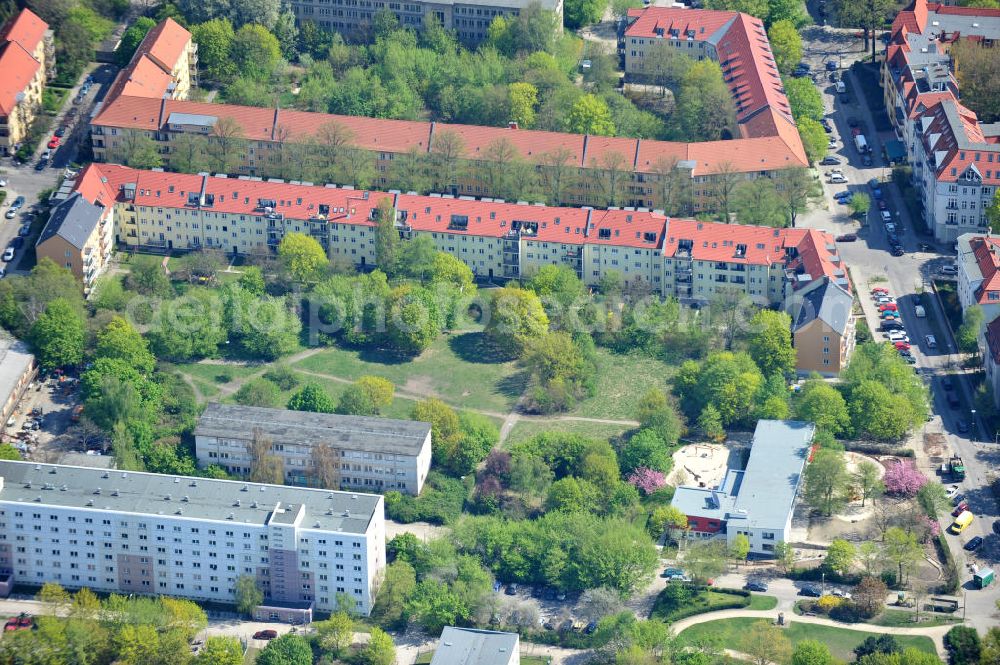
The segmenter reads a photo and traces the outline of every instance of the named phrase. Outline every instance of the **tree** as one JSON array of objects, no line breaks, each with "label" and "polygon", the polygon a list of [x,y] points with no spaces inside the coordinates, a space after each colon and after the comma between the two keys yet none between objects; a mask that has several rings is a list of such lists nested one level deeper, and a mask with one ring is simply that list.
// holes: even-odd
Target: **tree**
[{"label": "tree", "polygon": [[146,340],[122,317],[116,316],[98,333],[95,351],[95,355],[100,358],[118,359],[127,363],[141,374],[148,375],[153,371],[156,360],[149,350]]},{"label": "tree", "polygon": [[950,662],[956,665],[976,665],[980,664],[982,647],[977,629],[967,626],[953,626],[944,637],[944,644],[949,653]]},{"label": "tree", "polygon": [[206,639],[204,645],[194,660],[194,665],[241,665],[243,661],[243,650],[238,640],[232,637],[214,636]]},{"label": "tree", "polygon": [[[289,633],[270,641],[267,646],[257,655],[256,665],[313,665],[312,651],[305,638],[297,634]],[[373,632],[378,629],[374,627]]]},{"label": "tree", "polygon": [[618,591],[604,587],[586,590],[581,597],[579,611],[582,618],[591,622],[599,622],[605,617],[617,614],[624,609],[620,595]]},{"label": "tree", "polygon": [[256,427],[252,431],[251,441],[247,444],[247,450],[250,461],[250,467],[249,478],[254,482],[274,484],[282,484],[284,480],[284,471],[282,458],[273,454],[273,441],[265,435],[260,428]]},{"label": "tree", "polygon": [[827,646],[823,643],[816,640],[809,639],[800,641],[795,647],[791,659],[791,665],[836,665],[836,661],[833,658]]},{"label": "tree", "polygon": [[670,536],[671,540],[678,540],[678,534],[683,537],[688,528],[688,520],[684,512],[675,506],[660,506],[654,509],[647,523],[647,529],[656,540],[665,532]]},{"label": "tree", "polygon": [[726,438],[726,432],[722,422],[721,416],[715,406],[711,404],[707,404],[702,410],[698,417],[697,422],[698,429],[708,438],[716,443],[720,443]]},{"label": "tree", "polygon": [[965,309],[963,317],[963,322],[956,333],[956,342],[959,348],[963,352],[973,354],[978,354],[980,350],[979,343],[980,334],[983,329],[984,317],[982,309],[979,305],[973,305]]},{"label": "tree", "polygon": [[737,186],[733,193],[732,206],[738,221],[743,224],[762,226],[783,227],[787,221],[783,202],[770,178],[760,177],[753,180],[744,182]]},{"label": "tree", "polygon": [[726,568],[726,553],[724,544],[715,540],[692,543],[684,553],[683,561],[685,568],[693,580],[700,582],[716,577],[723,573]]},{"label": "tree", "polygon": [[431,172],[433,181],[432,188],[439,192],[453,193],[457,188],[459,162],[465,151],[464,141],[458,133],[452,130],[445,130],[435,134],[430,147],[430,156]]},{"label": "tree", "polygon": [[849,408],[856,433],[862,435],[866,435],[874,439],[886,441],[897,440],[906,435],[916,420],[912,407],[905,395],[894,393],[886,386],[874,380],[865,380],[851,390]]},{"label": "tree", "polygon": [[34,599],[46,606],[48,614],[53,615],[61,613],[70,606],[72,599],[70,595],[59,583],[47,582],[40,588]]},{"label": "tree", "polygon": [[795,411],[798,418],[805,421],[815,423],[818,429],[829,431],[833,435],[841,434],[850,424],[850,417],[844,397],[836,388],[820,379],[813,379],[805,382],[802,387],[795,402]]},{"label": "tree", "polygon": [[375,232],[376,236],[375,241],[376,265],[388,275],[393,275],[396,269],[399,247],[399,232],[396,227],[396,211],[393,206],[391,197],[385,197],[380,201],[378,206],[375,210],[377,226]]},{"label": "tree", "polygon": [[752,624],[740,641],[739,651],[751,657],[751,661],[757,665],[769,665],[773,663],[784,664],[790,661],[792,654],[792,648],[790,640],[786,637],[782,629],[768,622],[759,621]]},{"label": "tree", "polygon": [[565,120],[565,128],[569,133],[612,136],[616,133],[610,110],[605,102],[600,98],[592,94],[587,94],[581,96],[572,106]]},{"label": "tree", "polygon": [[890,495],[908,498],[914,498],[921,488],[929,482],[928,478],[918,470],[913,462],[899,461],[888,468],[885,472],[883,479],[886,493]]},{"label": "tree", "polygon": [[271,75],[281,58],[281,49],[277,38],[262,25],[248,24],[243,26],[236,31],[232,43],[230,55],[237,72],[241,75],[253,81],[266,81]]},{"label": "tree", "polygon": [[858,546],[857,553],[857,560],[863,569],[866,576],[872,576],[881,572],[882,556],[881,549],[878,543],[868,540],[863,542]]},{"label": "tree", "polygon": [[365,665],[391,665],[395,662],[396,654],[395,647],[392,638],[384,631],[374,626],[371,630],[369,640],[366,646],[359,655],[359,661]]},{"label": "tree", "polygon": [[431,423],[432,437],[432,457],[435,464],[446,465],[451,457],[455,455],[457,446],[462,434],[459,418],[453,409],[441,400],[433,398],[416,403],[411,411],[410,416],[411,420]]},{"label": "tree", "polygon": [[242,614],[248,615],[252,615],[253,610],[263,601],[264,596],[259,586],[255,577],[252,575],[245,574],[238,576],[234,584],[234,590],[237,610]]},{"label": "tree", "polygon": [[707,60],[692,62],[685,72],[678,88],[676,107],[671,120],[671,133],[679,139],[694,141],[707,141],[724,139],[732,135],[736,122],[736,114],[733,100],[723,76],[721,67],[715,61]]},{"label": "tree", "polygon": [[128,64],[140,44],[147,34],[157,23],[149,17],[141,16],[122,34],[121,39],[115,54],[119,67],[123,67]]},{"label": "tree", "polygon": [[535,85],[525,82],[516,82],[508,85],[508,99],[511,119],[522,128],[530,128],[534,125],[536,113],[535,109],[538,103],[538,90]]},{"label": "tree", "polygon": [[1000,233],[1000,190],[996,190],[994,194],[991,202],[984,212],[992,232],[996,233]]},{"label": "tree", "polygon": [[899,644],[895,636],[888,634],[882,634],[875,636],[867,636],[864,641],[853,650],[858,663],[861,659],[874,654],[897,654],[902,652],[902,648]]},{"label": "tree", "polygon": [[749,353],[763,373],[768,376],[774,373],[788,374],[795,369],[796,351],[792,346],[791,333],[791,317],[783,312],[762,309],[755,314],[750,321],[750,333],[748,341]]},{"label": "tree", "polygon": [[860,2],[855,2],[851,0],[836,0],[835,9],[840,18],[841,26],[859,27],[864,29],[865,49],[867,50],[870,41],[872,58],[874,61],[877,41],[876,32],[884,27],[886,20],[892,16],[895,6],[892,0],[864,0]]},{"label": "tree", "polygon": [[733,559],[737,561],[743,561],[745,562],[750,552],[750,542],[747,535],[740,533],[734,538],[730,548],[730,554]]},{"label": "tree", "polygon": [[307,383],[290,397],[287,408],[292,410],[322,413],[335,413],[335,405],[331,397],[322,387],[315,383]]},{"label": "tree", "polygon": [[607,4],[606,0],[571,0],[565,5],[564,12],[564,20],[566,27],[575,30],[584,26],[599,22]]},{"label": "tree", "polygon": [[754,400],[764,383],[764,377],[749,354],[741,352],[716,352],[710,354],[702,363],[687,361],[682,364],[674,382],[675,392],[679,395],[682,410],[691,417],[698,417],[707,405],[717,411],[722,425],[727,426],[751,420],[754,409]]},{"label": "tree", "polygon": [[868,195],[863,192],[857,192],[852,197],[849,205],[852,211],[853,215],[860,219],[864,219],[870,209],[871,201]]},{"label": "tree", "polygon": [[198,45],[199,64],[204,68],[205,78],[219,82],[227,80],[234,70],[231,57],[231,53],[235,34],[233,27],[229,20],[225,18],[215,18],[191,27],[193,39]]},{"label": "tree", "polygon": [[471,293],[474,288],[473,274],[469,266],[460,259],[447,252],[437,252],[434,257],[432,267],[431,282],[437,284],[447,284],[456,288],[460,293],[465,294]]},{"label": "tree", "polygon": [[923,557],[923,549],[914,534],[898,527],[891,527],[885,532],[883,553],[887,561],[896,566],[898,574],[896,583],[903,584],[908,574]]},{"label": "tree", "polygon": [[280,390],[272,382],[261,380],[252,380],[242,385],[234,396],[235,401],[240,405],[262,407],[277,407],[280,399]]},{"label": "tree", "polygon": [[982,665],[995,665],[1000,662],[1000,628],[992,627],[986,633],[982,640],[982,654],[981,661]]},{"label": "tree", "polygon": [[829,145],[827,135],[822,126],[819,122],[807,117],[803,117],[796,120],[800,135],[808,161],[811,163],[821,160],[826,153]]},{"label": "tree", "polygon": [[775,60],[781,74],[786,75],[790,74],[797,64],[801,61],[803,53],[803,45],[801,36],[791,20],[780,20],[770,25],[768,32],[768,37]]},{"label": "tree", "polygon": [[646,468],[661,472],[668,472],[672,465],[670,451],[666,443],[656,430],[650,429],[642,429],[630,437],[619,454],[620,461],[623,473],[629,473],[639,468]]},{"label": "tree", "polygon": [[540,300],[534,292],[514,287],[506,287],[492,290],[490,294],[490,310],[484,333],[491,346],[501,353],[509,357],[519,357],[529,341],[542,336],[547,332],[549,321]]},{"label": "tree", "polygon": [[[679,214],[688,210],[691,196],[691,171],[681,167],[681,159],[677,156],[659,156],[653,164],[652,171],[656,177],[653,191],[656,205],[669,215]],[[676,49],[670,48],[670,52]]]},{"label": "tree", "polygon": [[855,491],[861,495],[863,507],[869,498],[873,499],[879,496],[885,491],[885,487],[878,466],[872,462],[863,459],[858,465],[853,474],[853,480]]},{"label": "tree", "polygon": [[37,320],[31,328],[29,336],[39,363],[43,368],[51,369],[76,365],[82,362],[85,343],[85,326],[82,314],[71,302],[62,298],[56,298],[48,303],[43,314]]},{"label": "tree", "polygon": [[791,568],[794,563],[795,552],[793,547],[788,543],[784,541],[780,541],[774,545],[774,555],[776,562],[781,568],[783,572],[787,572]]},{"label": "tree", "polygon": [[854,564],[857,555],[854,545],[847,540],[834,538],[831,542],[827,550],[824,566],[831,571],[840,575],[845,575],[849,573]]},{"label": "tree", "polygon": [[284,236],[278,247],[278,256],[283,265],[295,281],[302,283],[314,282],[319,278],[322,270],[329,262],[323,248],[317,240],[305,234],[296,232],[290,232]]},{"label": "tree", "polygon": [[372,609],[372,617],[389,626],[396,624],[403,618],[406,601],[412,594],[416,587],[416,576],[413,566],[405,561],[397,560],[386,567],[383,582]]},{"label": "tree", "polygon": [[849,484],[849,479],[843,454],[838,452],[826,450],[819,450],[815,454],[811,463],[807,465],[805,472],[805,498],[810,505],[828,516],[843,506],[846,502],[846,494]]},{"label": "tree", "polygon": [[354,620],[347,612],[339,611],[332,614],[329,619],[313,624],[320,648],[337,659],[351,645],[354,629]]},{"label": "tree", "polygon": [[163,167],[163,158],[160,152],[160,147],[155,140],[146,135],[135,132],[131,132],[126,135],[122,145],[122,161],[128,166],[138,169],[146,170]]},{"label": "tree", "polygon": [[783,78],[782,82],[791,107],[793,116],[797,121],[803,118],[808,118],[818,122],[826,115],[821,94],[810,78],[806,77],[798,78]]},{"label": "tree", "polygon": [[573,162],[574,158],[574,153],[563,145],[548,152],[541,154],[538,159],[541,181],[549,205],[559,205],[565,202],[565,191],[572,188],[576,172]]},{"label": "tree", "polygon": [[[809,209],[810,199],[815,197],[817,193],[821,191],[808,169],[802,168],[785,169],[779,177],[777,188],[778,197],[784,205],[788,223],[791,227],[795,227],[796,221],[799,214]],[[803,79],[792,79],[797,81]]]}]

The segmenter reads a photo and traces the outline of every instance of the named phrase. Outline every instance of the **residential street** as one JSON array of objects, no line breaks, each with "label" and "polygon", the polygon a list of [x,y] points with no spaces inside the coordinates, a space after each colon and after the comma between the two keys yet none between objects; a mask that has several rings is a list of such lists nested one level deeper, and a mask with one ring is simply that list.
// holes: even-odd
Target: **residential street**
[{"label": "residential street", "polygon": [[[832,82],[820,78],[824,104],[839,144],[835,154],[845,162],[840,167],[849,182],[845,185],[824,184],[824,198],[819,207],[800,217],[797,226],[827,229],[833,234],[858,233],[858,242],[838,243],[838,249],[848,267],[875,339],[885,339],[878,331],[879,317],[867,293],[877,284],[886,285],[897,300],[919,369],[932,389],[933,417],[911,441],[922,469],[937,483],[931,463],[922,452],[923,431],[943,431],[953,450],[964,458],[968,475],[961,488],[977,518],[961,536],[947,535],[966,591],[967,615],[971,624],[982,631],[995,624],[996,601],[1000,596],[1000,588],[972,590],[969,564],[994,567],[1000,564],[1000,537],[992,533],[991,524],[1000,516],[988,485],[996,474],[991,470],[1000,464],[1000,452],[991,433],[986,437],[978,421],[967,435],[958,433],[958,419],[973,420],[971,386],[960,369],[956,346],[937,298],[931,298],[931,310],[925,318],[917,318],[914,309],[920,292],[931,290],[931,280],[940,267],[955,260],[950,248],[934,246],[932,237],[916,233],[920,221],[911,220],[895,185],[882,186],[895,222],[903,228],[899,236],[906,252],[902,257],[891,257],[886,233],[874,200],[866,224],[860,225],[849,217],[849,208],[831,199],[834,192],[846,190],[871,193],[866,183],[871,179],[888,180],[892,170],[882,161],[881,148],[885,141],[896,138],[892,132],[876,133],[870,108],[855,77],[849,72],[845,79],[851,99],[846,105],[836,98]],[[856,118],[872,145],[872,167],[865,168],[851,141],[850,117]],[[964,406],[954,410],[946,404],[940,376],[955,371]],[[807,61],[823,75],[822,62],[830,57],[830,46],[823,41],[806,43]],[[975,555],[967,556],[961,545],[978,534],[987,542]],[[862,42],[854,39],[851,54],[844,57],[844,63],[861,55]],[[952,522],[951,514],[946,513],[941,517],[942,530]],[[935,335],[937,348],[928,348],[926,335]],[[919,243],[929,243],[931,251],[919,251]],[[834,167],[819,167],[822,174]]]}]

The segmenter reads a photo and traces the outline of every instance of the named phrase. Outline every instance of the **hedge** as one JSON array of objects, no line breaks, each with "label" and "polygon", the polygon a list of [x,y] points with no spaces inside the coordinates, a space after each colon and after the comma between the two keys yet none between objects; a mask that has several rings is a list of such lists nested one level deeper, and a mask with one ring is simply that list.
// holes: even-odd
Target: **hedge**
[{"label": "hedge", "polygon": [[[740,609],[750,606],[750,592],[738,589],[716,588],[706,586],[688,585],[688,589],[697,594],[709,592],[732,595],[734,599],[730,602],[714,604],[709,607],[701,607],[695,606],[673,610],[669,612],[669,622],[674,622],[696,615],[730,609]],[[660,599],[658,598],[650,614],[650,618],[662,618],[657,616]]]},{"label": "hedge", "polygon": [[845,450],[857,453],[871,455],[881,455],[912,458],[916,455],[912,449],[899,447],[889,444],[882,444],[866,441],[844,441]]}]

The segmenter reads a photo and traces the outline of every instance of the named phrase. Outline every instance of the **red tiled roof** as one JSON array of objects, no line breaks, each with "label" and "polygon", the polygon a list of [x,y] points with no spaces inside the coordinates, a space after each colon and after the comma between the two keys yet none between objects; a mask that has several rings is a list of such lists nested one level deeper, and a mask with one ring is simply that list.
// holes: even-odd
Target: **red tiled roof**
[{"label": "red tiled roof", "polygon": [[15,17],[6,23],[0,30],[0,43],[7,42],[15,42],[21,45],[28,53],[33,54],[49,27],[47,23],[31,11],[25,8]]},{"label": "red tiled roof", "polygon": [[173,19],[167,18],[152,28],[141,42],[129,63],[117,76],[105,98],[104,107],[105,109],[121,96],[160,99],[167,96],[173,79],[173,71],[191,39],[191,33],[178,24]]},{"label": "red tiled roof", "polygon": [[122,84],[119,94],[160,99],[167,91],[172,81],[172,76],[166,72],[149,57],[142,55],[131,63],[127,69],[122,72],[120,80]]},{"label": "red tiled roof", "polygon": [[895,33],[903,27],[910,32],[922,33],[927,21],[928,13],[928,6],[926,0],[913,0],[912,4],[904,10],[898,13],[892,24],[891,32]]},{"label": "red tiled roof", "polygon": [[41,65],[34,57],[17,42],[11,41],[0,45],[0,92],[0,115],[9,116],[13,112],[18,102],[18,97],[32,81]]},{"label": "red tiled roof", "polygon": [[149,31],[137,51],[148,55],[169,73],[176,67],[192,38],[191,33],[171,18],[167,18]]},{"label": "red tiled roof", "polygon": [[[703,41],[707,40],[737,17],[737,12],[663,7],[648,7],[629,10],[628,16],[637,18],[625,31],[625,37],[634,37],[655,38],[659,36],[669,38],[671,29],[679,29],[679,38],[685,38],[688,30],[695,30],[695,40]],[[657,30],[662,30],[662,34],[658,35]]]},{"label": "red tiled roof", "polygon": [[984,304],[988,302],[988,292],[1000,292],[1000,238],[989,236],[984,236],[971,239],[970,243],[975,258],[983,279],[976,293],[977,302]]}]

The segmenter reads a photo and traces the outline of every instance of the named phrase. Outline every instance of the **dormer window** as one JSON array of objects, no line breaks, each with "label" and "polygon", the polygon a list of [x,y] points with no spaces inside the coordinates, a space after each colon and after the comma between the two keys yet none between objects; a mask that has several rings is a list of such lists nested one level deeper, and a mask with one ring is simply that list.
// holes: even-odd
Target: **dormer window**
[{"label": "dormer window", "polygon": [[610,239],[611,235],[611,230],[602,228],[598,230],[598,239]]}]

